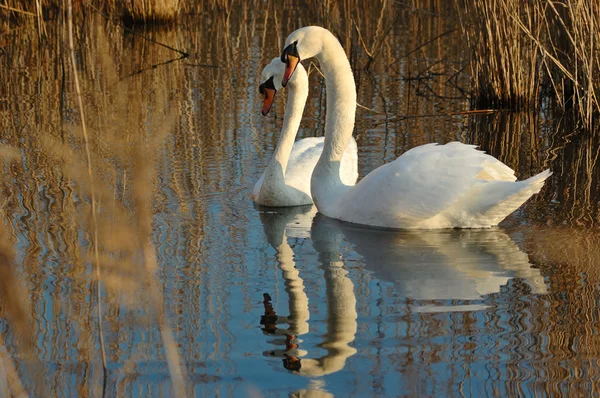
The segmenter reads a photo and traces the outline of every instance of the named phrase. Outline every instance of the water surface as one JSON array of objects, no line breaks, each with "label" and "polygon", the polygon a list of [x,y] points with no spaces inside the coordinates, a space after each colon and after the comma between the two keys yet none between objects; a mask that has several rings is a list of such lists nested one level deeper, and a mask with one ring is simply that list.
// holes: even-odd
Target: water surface
[{"label": "water surface", "polygon": [[[17,160],[3,160],[0,190],[6,241],[13,250],[12,262],[33,327],[33,355],[26,356],[15,331],[16,303],[2,300],[0,330],[8,354],[2,365],[14,364],[24,388],[36,395],[101,396],[104,377],[108,396],[172,396],[172,384],[145,267],[152,259],[142,250],[149,241],[156,255],[156,276],[192,396],[282,396],[312,392],[319,396],[478,396],[595,395],[600,374],[599,302],[598,134],[585,133],[549,111],[533,114],[499,112],[476,116],[468,113],[468,55],[451,9],[417,10],[404,5],[375,2],[356,21],[367,42],[362,45],[352,24],[336,2],[328,9],[289,3],[280,8],[250,3],[230,13],[208,12],[177,26],[127,32],[92,13],[78,27],[78,55],[90,141],[94,182],[90,182],[69,60],[61,47],[64,30],[61,19],[48,26],[48,40],[41,43],[34,29],[23,29],[6,34],[1,78],[0,143],[17,149]],[[261,98],[256,94],[261,67],[278,55],[287,32],[314,22],[337,30],[355,68],[360,104],[356,129],[361,177],[418,144],[455,141],[475,143],[516,170],[518,177],[528,177],[550,166],[554,172],[543,191],[495,229],[418,232],[384,231],[345,224],[320,216],[312,206],[290,209],[256,208],[248,196],[263,170],[278,140],[285,95],[279,95],[270,117],[260,117]],[[312,66],[310,96],[299,137],[323,135],[326,89]],[[101,320],[108,365],[106,376],[101,366],[93,244],[97,235],[101,270]],[[190,53],[188,59],[144,39],[141,35]],[[373,62],[365,54],[364,45],[379,49]],[[5,396],[10,385],[7,370],[0,386]],[[92,185],[98,220],[91,219]]]}]

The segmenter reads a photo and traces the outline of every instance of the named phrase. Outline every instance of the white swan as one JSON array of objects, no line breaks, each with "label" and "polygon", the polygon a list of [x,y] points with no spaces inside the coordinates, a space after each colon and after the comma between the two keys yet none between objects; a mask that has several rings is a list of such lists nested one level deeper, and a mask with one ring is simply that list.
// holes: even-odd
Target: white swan
[{"label": "white swan", "polygon": [[375,169],[355,186],[347,186],[339,177],[340,159],[352,136],[356,106],[356,90],[351,68],[344,51],[337,39],[326,29],[314,25],[296,30],[288,36],[281,60],[286,63],[286,69],[282,83],[284,87],[301,60],[313,57],[318,59],[326,80],[327,94],[327,108],[324,149],[311,178],[311,193],[319,212],[329,217],[349,222],[371,226],[406,229],[469,228],[484,228],[496,225],[533,195],[538,192],[551,172],[547,170],[524,181],[517,181],[513,170],[493,157],[475,149],[476,146],[453,142],[445,145],[429,144],[411,149],[392,162]]},{"label": "white swan", "polygon": [[[294,143],[308,94],[308,77],[305,69],[299,67],[297,72],[289,82],[289,91],[283,124],[279,140],[273,156],[263,174],[256,184],[253,190],[252,199],[258,204],[266,206],[285,207],[312,204],[310,192],[310,181],[313,170],[323,150],[324,137],[305,138]],[[262,72],[260,91],[264,96],[263,115],[268,114],[276,92],[282,88],[281,83],[285,69],[285,64],[281,62],[279,58],[275,58]],[[338,178],[346,185],[354,185],[358,177],[357,166],[357,143],[352,139],[340,158],[342,163],[339,172]]]}]

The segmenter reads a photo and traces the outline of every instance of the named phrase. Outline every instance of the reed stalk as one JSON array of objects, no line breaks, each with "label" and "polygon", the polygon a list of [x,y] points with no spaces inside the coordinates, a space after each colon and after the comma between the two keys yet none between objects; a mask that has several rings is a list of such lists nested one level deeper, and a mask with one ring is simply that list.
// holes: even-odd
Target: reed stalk
[{"label": "reed stalk", "polygon": [[96,295],[97,319],[99,334],[99,339],[103,372],[103,382],[102,395],[105,396],[107,376],[107,364],[103,328],[102,323],[101,274],[98,235],[98,226],[94,174],[92,168],[92,163],[89,138],[86,125],[86,120],[82,96],[79,81],[73,35],[72,0],[68,0],[67,9],[68,38],[69,48],[71,58],[77,102],[80,115],[87,165],[87,172],[90,184],[91,194],[91,213],[92,217],[94,262],[94,266],[96,278]]},{"label": "reed stalk", "polygon": [[600,35],[600,4],[594,0],[527,1],[517,0],[456,0],[463,33],[472,52],[471,69],[473,80],[473,92],[476,107],[501,107],[539,110],[544,97],[551,96],[562,111],[573,110],[587,127],[591,127],[594,119],[600,112],[600,102],[597,94],[600,89],[600,58],[597,53],[598,49],[597,39]]}]

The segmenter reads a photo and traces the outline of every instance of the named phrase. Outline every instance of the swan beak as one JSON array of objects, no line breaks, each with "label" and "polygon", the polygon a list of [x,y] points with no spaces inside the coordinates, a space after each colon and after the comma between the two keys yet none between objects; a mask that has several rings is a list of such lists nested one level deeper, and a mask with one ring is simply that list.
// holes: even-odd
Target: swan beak
[{"label": "swan beak", "polygon": [[265,88],[264,91],[264,98],[263,103],[262,114],[263,116],[267,116],[272,106],[275,97],[276,91],[275,89]]},{"label": "swan beak", "polygon": [[285,87],[292,76],[297,66],[300,61],[300,58],[295,56],[291,55],[288,54],[287,59],[286,66],[284,74],[282,81],[282,86]]},{"label": "swan beak", "polygon": [[285,87],[292,76],[297,66],[300,61],[300,56],[297,47],[297,40],[287,46],[283,51],[280,58],[282,62],[286,64],[284,75],[282,81],[282,86]]},{"label": "swan beak", "polygon": [[264,100],[263,104],[262,113],[263,116],[266,116],[269,112],[273,103],[274,98],[277,91],[273,81],[274,77],[272,76],[259,86],[259,91],[261,95],[263,95]]}]

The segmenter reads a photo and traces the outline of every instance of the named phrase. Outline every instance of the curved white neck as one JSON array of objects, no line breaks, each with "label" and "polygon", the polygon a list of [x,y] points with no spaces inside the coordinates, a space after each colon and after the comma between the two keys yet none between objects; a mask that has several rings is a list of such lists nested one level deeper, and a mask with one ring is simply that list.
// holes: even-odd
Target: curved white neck
[{"label": "curved white neck", "polygon": [[266,168],[264,174],[264,181],[263,186],[273,184],[280,186],[284,184],[285,174],[289,159],[300,124],[308,95],[308,80],[306,76],[300,76],[295,83],[290,82],[283,123],[280,137],[272,158]]},{"label": "curved white neck", "polygon": [[324,145],[323,152],[315,168],[311,182],[311,194],[320,211],[326,206],[325,202],[333,204],[331,200],[332,195],[340,195],[344,190],[345,185],[340,178],[340,162],[352,136],[355,121],[356,103],[356,88],[350,64],[342,47],[334,36],[326,30],[322,36],[322,44],[321,51],[315,55],[319,62],[326,80],[327,96],[327,108]]}]

